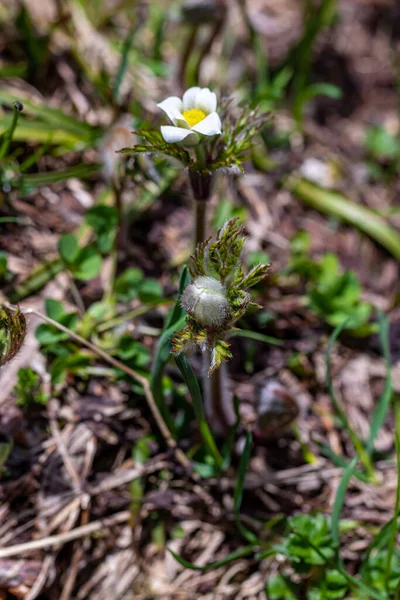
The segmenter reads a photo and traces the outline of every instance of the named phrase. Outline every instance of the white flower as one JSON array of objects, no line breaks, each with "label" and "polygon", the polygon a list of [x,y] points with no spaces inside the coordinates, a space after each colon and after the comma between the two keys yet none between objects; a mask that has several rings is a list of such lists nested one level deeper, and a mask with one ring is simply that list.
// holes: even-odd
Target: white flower
[{"label": "white flower", "polygon": [[202,136],[212,136],[221,134],[221,121],[216,111],[217,103],[216,93],[211,92],[208,88],[192,87],[185,92],[182,99],[173,95],[157,105],[160,108],[165,112],[173,124],[173,126],[161,126],[161,133],[165,141],[169,143],[181,143],[182,146],[190,147],[198,144],[201,140]]},{"label": "white flower", "polygon": [[187,286],[181,298],[181,305],[199,324],[207,327],[220,326],[224,323],[228,315],[228,302],[225,289],[221,283],[213,277],[205,276],[200,276]]}]

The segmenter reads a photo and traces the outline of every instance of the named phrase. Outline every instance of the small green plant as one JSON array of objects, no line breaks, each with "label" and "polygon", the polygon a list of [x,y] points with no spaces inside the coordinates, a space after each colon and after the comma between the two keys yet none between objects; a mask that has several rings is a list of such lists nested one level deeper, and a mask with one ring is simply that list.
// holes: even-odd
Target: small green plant
[{"label": "small green plant", "polygon": [[[8,260],[6,252],[0,251],[0,281],[6,282],[10,280],[13,276],[12,272],[8,269]],[[1,218],[0,221],[1,223]]]},{"label": "small green plant", "polygon": [[100,271],[102,263],[102,258],[100,253],[94,245],[89,245],[82,248],[79,247],[78,240],[76,236],[72,234],[65,234],[60,239],[58,247],[60,256],[65,266],[77,280],[89,280],[97,277]]},{"label": "small green plant", "polygon": [[368,334],[376,330],[376,326],[369,322],[373,307],[370,303],[364,302],[361,298],[361,286],[354,271],[346,270],[341,273],[337,256],[332,253],[327,253],[318,261],[314,261],[307,253],[310,241],[308,235],[304,232],[300,232],[291,241],[292,255],[287,268],[287,273],[295,273],[306,280],[306,298],[308,306],[324,319],[331,327],[335,327],[346,321],[345,328],[357,334]]},{"label": "small green plant", "polygon": [[45,404],[49,397],[43,392],[41,385],[40,377],[32,368],[28,367],[29,368],[20,368],[18,371],[18,378],[17,383],[14,388],[16,395],[16,404],[26,408],[32,405],[39,404]]},{"label": "small green plant", "polygon": [[372,125],[367,129],[364,142],[367,153],[367,163],[370,176],[374,179],[381,180],[381,179],[390,181],[397,173],[400,160],[400,140],[398,136],[390,134],[382,125]]}]

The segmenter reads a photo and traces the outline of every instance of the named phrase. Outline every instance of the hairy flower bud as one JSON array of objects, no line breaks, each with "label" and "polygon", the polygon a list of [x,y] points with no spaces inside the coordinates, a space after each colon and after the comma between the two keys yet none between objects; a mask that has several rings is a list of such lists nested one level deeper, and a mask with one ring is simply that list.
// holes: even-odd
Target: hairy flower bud
[{"label": "hairy flower bud", "polygon": [[185,290],[181,298],[181,305],[199,324],[208,327],[219,327],[224,323],[228,316],[228,302],[224,286],[217,279],[207,276],[200,276],[195,279]]}]

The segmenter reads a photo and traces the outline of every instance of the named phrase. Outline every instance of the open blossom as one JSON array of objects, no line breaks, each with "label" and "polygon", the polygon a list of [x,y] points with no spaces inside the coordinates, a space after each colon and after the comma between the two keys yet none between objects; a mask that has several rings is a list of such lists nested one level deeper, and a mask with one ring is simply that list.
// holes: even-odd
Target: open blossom
[{"label": "open blossom", "polygon": [[179,143],[183,146],[189,147],[197,145],[202,140],[203,136],[212,136],[221,134],[221,121],[219,116],[216,111],[217,105],[217,101],[216,94],[212,92],[207,88],[201,88],[196,86],[189,89],[185,92],[182,99],[173,95],[157,105],[160,108],[165,112],[173,124],[168,126],[161,126],[161,133],[165,141],[169,143]]}]

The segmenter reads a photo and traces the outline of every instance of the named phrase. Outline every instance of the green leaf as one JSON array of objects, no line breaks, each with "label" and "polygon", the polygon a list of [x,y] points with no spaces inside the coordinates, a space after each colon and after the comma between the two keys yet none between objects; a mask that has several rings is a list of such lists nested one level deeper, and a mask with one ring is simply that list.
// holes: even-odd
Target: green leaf
[{"label": "green leaf", "polygon": [[196,377],[185,355],[181,354],[175,356],[175,360],[187,386],[192,400],[193,406],[199,426],[200,432],[208,449],[213,457],[218,468],[221,468],[223,464],[223,459],[217,447],[213,436],[210,430],[206,420],[200,388]]},{"label": "green leaf", "polygon": [[384,247],[398,260],[400,260],[400,234],[393,228],[381,217],[371,210],[363,206],[356,204],[341,194],[336,192],[326,190],[305,179],[289,179],[286,184],[292,192],[310,206],[322,212],[336,216],[367,234],[373,239]]},{"label": "green leaf", "polygon": [[98,276],[100,272],[102,264],[102,258],[93,247],[88,246],[88,247],[81,249],[78,256],[75,260],[74,266],[69,267],[75,278],[86,281],[94,278]]},{"label": "green leaf", "polygon": [[86,212],[85,219],[86,223],[91,227],[92,227],[97,236],[96,242],[100,252],[105,253],[110,252],[113,245],[117,229],[119,219],[117,210],[113,207],[102,205],[98,205],[93,207]]},{"label": "green leaf", "polygon": [[56,321],[61,322],[62,317],[65,315],[64,309],[62,304],[60,301],[49,298],[45,298],[45,308],[47,316]]},{"label": "green leaf", "polygon": [[245,446],[242,453],[239,465],[234,495],[234,511],[236,523],[239,531],[248,542],[253,544],[257,543],[258,539],[256,535],[243,525],[240,519],[240,510],[242,502],[245,479],[246,474],[251,455],[252,445],[252,432],[247,430]]},{"label": "green leaf", "polygon": [[283,575],[277,574],[269,580],[266,586],[266,591],[268,595],[268,599],[273,600],[298,600],[300,591],[298,587],[295,583],[291,582],[289,578]]},{"label": "green leaf", "polygon": [[19,186],[23,189],[28,189],[39,186],[68,180],[72,178],[76,178],[83,179],[95,173],[99,170],[99,165],[94,164],[86,165],[83,164],[61,170],[47,172],[45,173],[23,174],[19,180]]},{"label": "green leaf", "polygon": [[19,101],[13,103],[13,115],[11,123],[9,129],[5,132],[0,148],[0,162],[7,156],[9,147],[14,135],[15,130],[17,125],[20,113],[20,105]]},{"label": "green leaf", "polygon": [[367,149],[373,157],[379,160],[394,160],[400,156],[400,143],[397,137],[388,133],[386,129],[383,126],[377,125],[368,128],[365,138],[365,145]]},{"label": "green leaf", "polygon": [[332,510],[331,525],[332,538],[336,546],[338,552],[340,540],[339,536],[340,516],[344,503],[345,497],[350,480],[354,473],[358,459],[356,455],[343,471],[342,477],[336,492],[335,498]]},{"label": "green leaf", "polygon": [[308,569],[314,565],[323,565],[333,558],[334,554],[334,546],[330,531],[328,520],[321,513],[314,515],[310,515],[300,514],[290,518],[287,523],[292,531],[287,541],[286,547],[291,556],[298,559],[299,564],[304,564]]},{"label": "green leaf", "polygon": [[242,329],[236,329],[230,332],[230,337],[241,337],[256,341],[262,342],[268,344],[278,346],[284,346],[284,341],[277,338],[260,333],[255,331]]},{"label": "green leaf", "polygon": [[254,552],[254,546],[247,546],[240,549],[229,554],[225,557],[221,559],[209,564],[202,567],[196,565],[190,562],[185,560],[169,548],[166,548],[174,558],[183,566],[188,569],[197,571],[206,572],[216,569],[239,559],[248,556]]},{"label": "green leaf", "polygon": [[400,552],[395,553],[398,530],[398,519],[400,512],[400,402],[397,397],[394,405],[395,427],[395,441],[397,468],[397,479],[395,503],[393,516],[388,547],[387,559],[385,569],[385,587],[389,594],[391,587],[391,579],[393,571],[392,564],[397,561],[397,571],[398,579],[395,584],[398,589],[400,588]]},{"label": "green leaf", "polygon": [[114,290],[118,300],[122,302],[129,302],[136,297],[138,294],[139,285],[143,282],[144,276],[142,270],[138,268],[128,268],[120,275],[117,278],[114,285]]},{"label": "green leaf", "polygon": [[116,77],[113,93],[114,100],[118,105],[119,95],[119,91],[128,66],[128,58],[130,50],[132,46],[133,41],[135,32],[137,27],[136,24],[130,28],[126,37],[124,41],[121,54],[121,58]]},{"label": "green leaf", "polygon": [[24,112],[33,116],[38,117],[43,121],[53,126],[53,129],[63,129],[75,134],[78,138],[83,140],[88,139],[92,139],[97,135],[101,134],[101,130],[93,127],[86,123],[80,122],[75,118],[67,115],[64,111],[50,107],[47,103],[35,103],[19,91],[17,96],[4,88],[0,90],[0,102],[10,105],[17,100],[22,101],[24,108]]},{"label": "green leaf", "polygon": [[47,324],[40,324],[36,329],[35,336],[39,343],[44,346],[59,343],[59,342],[68,340],[69,338],[68,334],[60,331],[53,327]]},{"label": "green leaf", "polygon": [[41,289],[54,277],[63,270],[64,267],[62,259],[57,258],[57,259],[47,262],[34,269],[23,282],[16,286],[9,292],[8,296],[11,302],[15,303],[20,301]]},{"label": "green leaf", "polygon": [[216,339],[213,346],[212,353],[211,364],[208,372],[208,376],[211,376],[214,371],[219,368],[222,363],[228,361],[232,358],[232,354],[230,350],[230,345],[225,341],[221,339]]},{"label": "green leaf", "polygon": [[390,403],[392,396],[392,386],[391,365],[391,361],[389,343],[389,319],[383,315],[382,311],[378,311],[379,331],[380,342],[382,347],[386,370],[386,375],[384,389],[379,399],[378,400],[371,419],[370,433],[367,442],[367,449],[370,454],[373,452],[375,439],[386,418],[387,413],[390,407]]},{"label": "green leaf", "polygon": [[60,239],[58,245],[58,250],[61,257],[65,264],[68,265],[73,264],[76,260],[79,254],[78,240],[75,235],[71,234],[64,234]]},{"label": "green leaf", "polygon": [[150,304],[159,301],[163,296],[163,289],[160,283],[156,279],[148,278],[139,284],[138,294],[139,298],[142,302]]},{"label": "green leaf", "polygon": [[29,367],[25,368],[20,368],[18,371],[18,379],[17,383],[14,387],[14,390],[17,396],[16,403],[19,406],[28,407],[33,404],[46,404],[48,397],[41,388],[39,375]]},{"label": "green leaf", "polygon": [[165,367],[170,357],[172,348],[171,339],[174,333],[180,329],[184,324],[186,320],[185,313],[180,304],[180,297],[189,283],[188,267],[184,266],[180,276],[178,297],[173,309],[167,321],[163,332],[158,342],[156,353],[151,371],[150,384],[156,403],[168,425],[171,431],[174,431],[173,421],[163,395],[163,375]]},{"label": "green leaf", "polygon": [[253,267],[250,272],[246,275],[242,281],[241,286],[242,289],[251,287],[255,285],[264,279],[267,275],[271,265],[260,264]]},{"label": "green leaf", "polygon": [[326,359],[326,376],[328,391],[334,407],[343,427],[347,432],[361,461],[362,461],[371,479],[374,479],[374,470],[369,456],[365,449],[363,441],[359,437],[352,428],[342,407],[336,398],[333,388],[333,385],[331,373],[330,356],[333,345],[347,324],[347,321],[343,321],[333,332],[329,340],[327,347],[325,359]]}]

